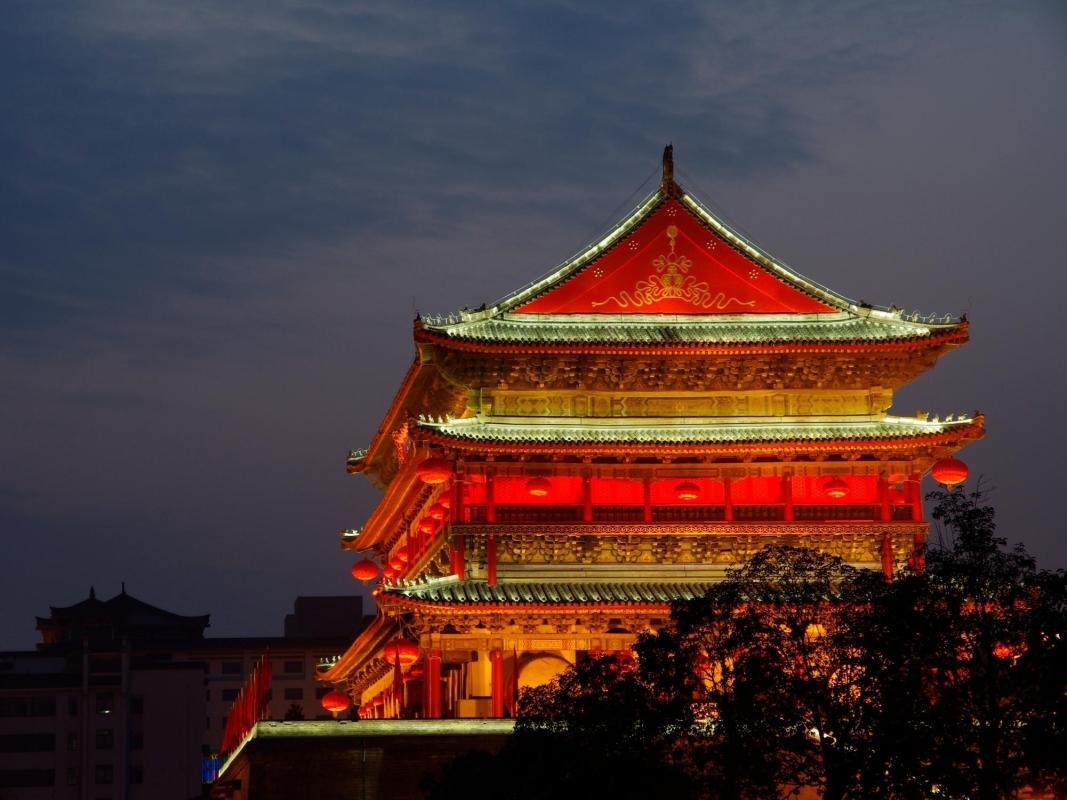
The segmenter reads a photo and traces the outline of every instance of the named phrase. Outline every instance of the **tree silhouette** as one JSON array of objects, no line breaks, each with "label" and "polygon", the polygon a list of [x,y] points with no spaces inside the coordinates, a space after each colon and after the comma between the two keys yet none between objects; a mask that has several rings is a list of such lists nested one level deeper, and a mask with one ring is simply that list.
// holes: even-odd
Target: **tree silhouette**
[{"label": "tree silhouette", "polygon": [[831,556],[800,548],[768,547],[697,601],[673,604],[670,622],[661,631],[641,636],[630,654],[586,658],[549,685],[522,693],[515,735],[497,756],[473,756],[454,763],[430,788],[434,800],[468,795],[475,772],[503,798],[614,796],[619,798],[661,796],[740,800],[794,797],[814,791],[827,800],[863,798],[1012,798],[1029,789],[1059,797],[1067,795],[1063,753],[1067,752],[1067,586],[1063,572],[1041,572],[1022,548],[1008,549],[996,533],[994,513],[980,488],[970,495],[958,490],[933,493],[941,543],[927,554],[925,572],[904,570],[887,583],[879,572],[854,569]]}]

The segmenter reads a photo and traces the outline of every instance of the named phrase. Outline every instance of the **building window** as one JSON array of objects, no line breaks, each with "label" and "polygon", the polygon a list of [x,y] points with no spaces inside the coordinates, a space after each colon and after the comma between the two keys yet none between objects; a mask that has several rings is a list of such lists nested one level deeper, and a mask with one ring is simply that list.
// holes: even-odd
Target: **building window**
[{"label": "building window", "polygon": [[114,733],[112,729],[97,729],[95,733],[95,745],[97,750],[112,749],[114,745]]},{"label": "building window", "polygon": [[78,738],[77,734],[73,733],[68,733],[67,738],[67,750],[71,752],[76,752],[78,749]]},{"label": "building window", "polygon": [[95,766],[94,779],[95,784],[100,785],[109,785],[113,783],[113,766],[108,764],[100,764]]},{"label": "building window", "polygon": [[55,752],[55,735],[51,733],[22,733],[20,734],[0,734],[0,753],[18,753]]},{"label": "building window", "polygon": [[77,785],[79,782],[79,773],[77,767],[68,767],[66,771],[66,779],[67,785]]},{"label": "building window", "polygon": [[55,716],[55,696],[50,696],[41,697],[5,698],[0,699],[0,717],[40,717]]},{"label": "building window", "polygon": [[55,782],[55,769],[5,769],[0,771],[0,788],[11,788],[34,787],[53,786]]},{"label": "building window", "polygon": [[143,766],[139,765],[131,765],[129,772],[129,780],[130,784],[137,785],[143,784],[144,780],[144,773]]},{"label": "building window", "polygon": [[101,692],[96,695],[96,713],[99,715],[108,715],[112,713],[114,709],[114,695],[110,692]]},{"label": "building window", "polygon": [[221,664],[221,674],[226,675],[233,675],[240,676],[243,671],[241,661],[223,661]]},{"label": "building window", "polygon": [[221,693],[223,701],[233,701],[237,699],[239,689],[223,689]]},{"label": "building window", "polygon": [[67,708],[69,716],[77,716],[79,712],[79,707],[78,698],[75,696],[69,696],[67,699]]},{"label": "building window", "polygon": [[144,697],[140,695],[132,695],[129,700],[129,710],[131,714],[142,714],[144,710]]},{"label": "building window", "polygon": [[304,662],[300,660],[287,660],[283,662],[283,672],[287,674],[295,674],[300,675],[304,674]]},{"label": "building window", "polygon": [[303,688],[297,687],[286,687],[284,690],[284,700],[288,701],[297,700],[303,700],[304,696]]},{"label": "building window", "polygon": [[144,746],[144,736],[143,731],[134,730],[129,732],[128,739],[128,745],[130,750],[141,750]]}]

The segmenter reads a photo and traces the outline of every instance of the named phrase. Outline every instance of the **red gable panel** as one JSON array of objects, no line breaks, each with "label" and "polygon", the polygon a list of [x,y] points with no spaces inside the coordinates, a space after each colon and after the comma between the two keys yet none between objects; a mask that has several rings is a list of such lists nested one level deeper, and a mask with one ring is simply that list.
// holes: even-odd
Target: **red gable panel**
[{"label": "red gable panel", "polygon": [[791,286],[739,253],[702,224],[672,197],[610,251],[546,293],[513,310],[524,313],[663,314],[821,313],[835,310]]}]

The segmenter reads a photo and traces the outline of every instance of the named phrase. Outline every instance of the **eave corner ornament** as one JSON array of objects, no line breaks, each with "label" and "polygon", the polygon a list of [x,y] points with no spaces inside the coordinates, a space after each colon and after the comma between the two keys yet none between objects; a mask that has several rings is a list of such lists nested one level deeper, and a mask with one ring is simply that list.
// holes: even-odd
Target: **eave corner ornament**
[{"label": "eave corner ornament", "polygon": [[696,277],[688,274],[693,265],[692,259],[676,251],[679,229],[674,225],[669,225],[666,230],[669,243],[669,252],[657,256],[652,262],[655,272],[636,282],[632,290],[623,290],[602,300],[592,301],[591,306],[598,307],[613,303],[620,309],[635,308],[652,305],[663,300],[680,300],[700,309],[719,311],[728,310],[731,306],[748,307],[755,306],[756,300],[744,301],[721,292],[713,292],[707,281],[698,281]]},{"label": "eave corner ornament", "polygon": [[412,447],[412,443],[410,437],[410,421],[405,421],[402,425],[391,433],[391,435],[396,451],[397,461],[401,466],[405,464],[410,454]]}]

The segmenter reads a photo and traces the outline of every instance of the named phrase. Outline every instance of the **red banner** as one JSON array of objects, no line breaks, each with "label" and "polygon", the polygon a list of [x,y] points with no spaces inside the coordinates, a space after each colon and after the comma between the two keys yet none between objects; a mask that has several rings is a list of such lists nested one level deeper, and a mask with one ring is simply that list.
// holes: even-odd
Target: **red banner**
[{"label": "red banner", "polygon": [[243,740],[258,721],[267,718],[268,714],[272,676],[271,662],[268,653],[260,658],[255,664],[232,706],[226,720],[220,750],[225,753],[235,749]]}]

